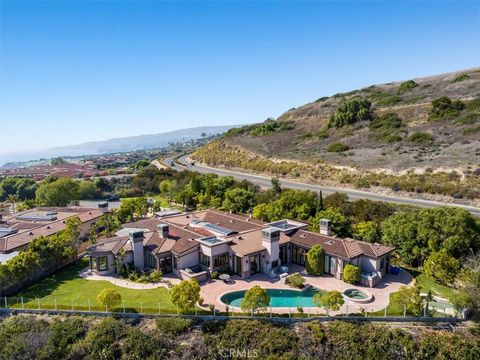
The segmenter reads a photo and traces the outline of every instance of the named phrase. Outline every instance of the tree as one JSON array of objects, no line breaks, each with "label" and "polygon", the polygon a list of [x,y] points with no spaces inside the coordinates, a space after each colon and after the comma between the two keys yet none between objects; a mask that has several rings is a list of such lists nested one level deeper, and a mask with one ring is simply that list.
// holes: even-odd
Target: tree
[{"label": "tree", "polygon": [[358,121],[367,120],[372,119],[371,103],[368,99],[360,97],[356,97],[354,98],[343,102],[334,113],[331,114],[329,119],[328,126],[330,128],[334,127],[337,128],[352,124]]},{"label": "tree", "polygon": [[61,207],[66,206],[72,201],[78,199],[78,192],[79,186],[78,182],[73,180],[70,178],[63,177],[58,179],[51,182],[45,179],[41,185],[40,185],[36,191],[36,198],[39,203],[44,206],[59,206]]},{"label": "tree", "polygon": [[270,303],[270,297],[265,289],[263,289],[257,285],[246,291],[244,298],[241,303],[241,309],[245,311],[249,311],[254,312],[258,309],[263,309],[267,307]]},{"label": "tree", "polygon": [[356,266],[351,264],[347,264],[344,268],[343,275],[343,281],[350,284],[354,284],[358,282],[360,279],[360,271],[359,267]]},{"label": "tree", "polygon": [[324,205],[323,194],[321,190],[320,190],[318,194],[317,203],[317,207],[316,211],[319,212],[323,210],[324,210]]},{"label": "tree", "polygon": [[121,296],[116,290],[106,288],[108,289],[103,289],[97,296],[97,302],[103,306],[109,311],[118,306],[121,302]]},{"label": "tree", "polygon": [[280,194],[282,190],[281,187],[281,183],[278,177],[274,177],[271,179],[272,189],[272,190],[275,196],[276,196]]},{"label": "tree", "polygon": [[253,193],[247,190],[239,188],[233,188],[225,192],[225,198],[223,202],[223,206],[225,210],[231,211],[237,213],[237,212],[244,213],[250,211],[253,207],[255,203],[255,198]]},{"label": "tree", "polygon": [[113,214],[108,213],[103,215],[100,219],[98,223],[98,227],[103,228],[103,233],[108,237],[112,237],[115,230],[116,230],[120,227],[120,223],[117,217]]},{"label": "tree", "polygon": [[328,209],[318,212],[315,217],[310,218],[310,229],[313,231],[319,231],[319,223],[320,219],[331,219],[332,232],[333,234],[341,237],[345,237],[349,236],[350,232],[350,224],[348,218],[342,214],[339,210],[332,208],[326,208]]},{"label": "tree", "polygon": [[354,226],[354,230],[353,232],[354,236],[362,240],[367,242],[374,243],[378,241],[379,239],[379,231],[377,223],[373,221],[363,221]]},{"label": "tree", "polygon": [[308,274],[313,275],[321,275],[324,270],[324,257],[325,253],[323,248],[319,245],[314,245],[307,253],[306,266],[306,270]]},{"label": "tree", "polygon": [[331,310],[338,311],[345,301],[342,295],[339,291],[333,290],[327,292],[323,294],[320,292],[316,293],[313,298],[313,302],[319,307],[323,307],[326,311],[328,316]]},{"label": "tree", "polygon": [[442,120],[452,118],[456,116],[464,107],[464,103],[459,100],[452,100],[446,96],[441,97],[433,100],[432,103],[432,107],[429,113],[429,120]]},{"label": "tree", "polygon": [[200,287],[198,283],[194,278],[189,280],[183,280],[178,284],[173,286],[169,291],[170,301],[171,299],[172,303],[182,310],[188,310],[193,308],[200,298]]},{"label": "tree", "polygon": [[16,209],[15,206],[18,201],[19,201],[19,197],[15,194],[10,194],[12,195],[8,195],[7,202],[11,204],[12,206],[12,210],[15,214]]},{"label": "tree", "polygon": [[469,295],[466,292],[462,291],[456,291],[450,296],[449,300],[453,306],[455,310],[457,316],[462,313],[465,309],[467,309],[469,305],[471,300]]},{"label": "tree", "polygon": [[96,199],[97,189],[92,181],[86,180],[80,182],[78,192],[78,198],[83,200],[87,200]]},{"label": "tree", "polygon": [[61,157],[55,157],[50,160],[51,165],[55,166],[58,165],[66,164],[67,162]]},{"label": "tree", "polygon": [[392,302],[393,304],[401,307],[402,309],[405,308],[408,314],[415,316],[421,316],[422,312],[422,299],[420,295],[420,287],[416,281],[415,282],[414,286],[406,287],[408,286],[401,286],[398,291],[392,294]]},{"label": "tree", "polygon": [[339,210],[341,213],[345,215],[349,213],[350,208],[351,204],[350,204],[348,195],[344,193],[336,192],[325,197],[324,202],[323,200],[325,209],[331,208]]},{"label": "tree", "polygon": [[81,234],[81,228],[80,228],[82,223],[79,217],[78,216],[74,216],[74,217],[67,218],[65,222],[65,228],[64,232],[66,237],[70,242],[75,250],[75,260],[76,262],[78,257],[77,254],[78,244],[79,238]]},{"label": "tree", "polygon": [[458,260],[450,256],[445,250],[440,250],[442,251],[435,252],[430,255],[424,264],[424,268],[425,274],[434,277],[442,283],[448,285],[453,283],[457,274],[460,269],[460,264]]}]

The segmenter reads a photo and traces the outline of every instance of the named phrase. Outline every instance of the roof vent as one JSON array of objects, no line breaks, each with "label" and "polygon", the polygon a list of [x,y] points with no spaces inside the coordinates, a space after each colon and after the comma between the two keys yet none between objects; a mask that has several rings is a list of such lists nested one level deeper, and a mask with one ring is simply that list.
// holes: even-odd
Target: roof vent
[{"label": "roof vent", "polygon": [[238,240],[243,240],[243,237],[242,236],[238,236],[237,239]]},{"label": "roof vent", "polygon": [[331,240],[328,241],[324,243],[328,245],[333,245],[334,242]]},{"label": "roof vent", "polygon": [[47,229],[51,229],[50,225],[47,225],[46,227]]},{"label": "roof vent", "polygon": [[301,234],[300,237],[302,238],[306,238],[307,236],[307,234]]},{"label": "roof vent", "polygon": [[30,235],[34,235],[32,231],[31,230],[28,234]]}]

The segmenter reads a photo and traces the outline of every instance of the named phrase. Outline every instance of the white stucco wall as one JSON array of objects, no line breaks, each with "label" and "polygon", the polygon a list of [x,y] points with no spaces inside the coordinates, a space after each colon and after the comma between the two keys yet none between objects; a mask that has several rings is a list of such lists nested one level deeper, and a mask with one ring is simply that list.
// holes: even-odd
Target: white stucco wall
[{"label": "white stucco wall", "polygon": [[199,252],[200,251],[196,250],[188,254],[182,255],[184,256],[179,257],[177,265],[179,270],[180,269],[184,269],[185,268],[194,266],[199,265]]},{"label": "white stucco wall", "polygon": [[373,272],[377,271],[377,261],[374,259],[362,256],[360,260],[360,264],[361,271],[366,272]]}]

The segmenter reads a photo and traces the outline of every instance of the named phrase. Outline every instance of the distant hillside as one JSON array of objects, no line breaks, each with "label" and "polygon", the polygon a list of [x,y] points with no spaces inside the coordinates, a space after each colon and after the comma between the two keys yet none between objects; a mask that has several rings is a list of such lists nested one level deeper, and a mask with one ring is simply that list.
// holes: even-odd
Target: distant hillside
[{"label": "distant hillside", "polygon": [[64,151],[71,151],[80,152],[88,154],[120,152],[157,148],[167,146],[172,143],[202,138],[202,135],[207,136],[221,134],[238,125],[226,125],[224,126],[208,126],[184,129],[168,132],[149,135],[143,135],[110,139],[101,141],[88,142],[77,145],[57,148],[53,150]]},{"label": "distant hillside", "polygon": [[[230,130],[220,139],[199,150],[194,156],[199,161],[210,165],[244,169],[315,182],[352,185],[361,188],[381,186],[410,192],[440,194],[462,198],[479,198],[480,158],[480,67],[457,72],[398,82],[371,86],[357,90],[320,98],[313,102],[287,111],[277,119]],[[424,173],[439,173],[426,179],[417,178]],[[428,183],[432,178],[443,178],[432,184]],[[408,186],[398,181],[408,181]]]}]

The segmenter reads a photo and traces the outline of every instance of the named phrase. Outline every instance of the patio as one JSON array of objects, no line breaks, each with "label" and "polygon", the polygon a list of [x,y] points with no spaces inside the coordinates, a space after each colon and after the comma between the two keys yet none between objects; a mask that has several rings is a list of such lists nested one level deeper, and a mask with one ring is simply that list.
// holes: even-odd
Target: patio
[{"label": "patio", "polygon": [[[363,290],[367,290],[374,296],[374,300],[367,304],[359,304],[352,301],[347,301],[338,312],[332,312],[332,314],[339,313],[345,313],[348,305],[348,313],[356,312],[363,308],[369,311],[378,311],[383,309],[388,305],[390,294],[397,291],[402,285],[410,285],[414,279],[408,272],[403,271],[398,275],[387,274],[378,285],[373,288],[355,285],[351,285],[327,275],[317,276],[311,276],[306,274],[304,267],[290,263],[289,270],[289,274],[299,273],[306,278],[306,283],[318,288],[329,291],[334,290],[343,291],[351,288]],[[266,275],[258,273],[247,279],[243,279],[235,275],[230,278],[236,282],[233,284],[228,284],[221,280],[211,281],[201,286],[201,294],[205,304],[214,304],[218,310],[225,311],[225,306],[220,299],[225,293],[242,290],[247,290],[256,285],[266,289],[293,289],[280,280],[273,280]],[[283,313],[296,312],[296,308],[274,308],[273,312]],[[313,313],[323,313],[323,310],[316,307],[309,310]]]}]

